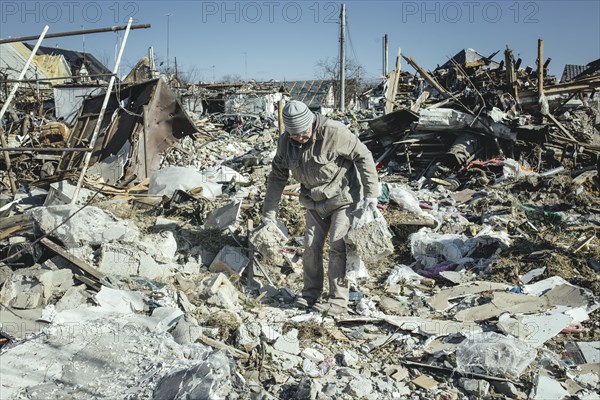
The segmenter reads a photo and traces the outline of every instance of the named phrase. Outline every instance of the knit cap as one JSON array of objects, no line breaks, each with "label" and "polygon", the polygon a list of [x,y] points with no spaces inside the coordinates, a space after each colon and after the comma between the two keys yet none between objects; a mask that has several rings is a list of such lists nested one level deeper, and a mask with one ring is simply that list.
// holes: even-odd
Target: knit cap
[{"label": "knit cap", "polygon": [[291,135],[295,135],[307,130],[312,124],[314,119],[314,115],[304,103],[296,100],[291,100],[284,106],[282,114],[283,114],[283,121],[287,132]]}]

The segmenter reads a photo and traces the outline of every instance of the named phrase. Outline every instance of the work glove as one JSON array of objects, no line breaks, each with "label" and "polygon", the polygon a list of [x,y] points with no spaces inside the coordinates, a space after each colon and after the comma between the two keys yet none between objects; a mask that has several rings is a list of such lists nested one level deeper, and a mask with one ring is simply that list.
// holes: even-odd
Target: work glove
[{"label": "work glove", "polygon": [[272,223],[276,224],[277,223],[276,214],[273,212],[267,212],[262,215],[261,216],[261,220],[266,226],[268,223]]},{"label": "work glove", "polygon": [[378,206],[378,201],[376,197],[365,197],[359,204],[359,208],[365,209],[369,209],[371,207],[374,209]]},{"label": "work glove", "polygon": [[268,212],[262,215],[261,216],[261,220],[264,225],[274,224],[286,237],[289,235],[288,231],[284,224],[280,221],[276,219],[276,214],[273,212]]}]

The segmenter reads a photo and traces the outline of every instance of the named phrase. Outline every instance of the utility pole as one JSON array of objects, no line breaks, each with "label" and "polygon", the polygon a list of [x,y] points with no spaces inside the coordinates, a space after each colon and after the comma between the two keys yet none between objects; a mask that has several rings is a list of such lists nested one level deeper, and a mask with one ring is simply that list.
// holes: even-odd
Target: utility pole
[{"label": "utility pole", "polygon": [[175,56],[174,60],[175,76],[176,80],[178,80],[178,73],[177,60]]},{"label": "utility pole", "polygon": [[167,18],[167,62],[167,75],[170,71],[170,67],[169,48],[169,41],[170,29],[169,24],[171,13],[164,14]]},{"label": "utility pole", "polygon": [[247,75],[247,52],[242,53],[244,54],[245,68],[244,80],[246,81],[248,80]]},{"label": "utility pole", "polygon": [[341,12],[340,17],[341,21],[340,42],[340,110],[343,111],[345,110],[345,18],[346,8],[344,2],[341,6]]},{"label": "utility pole", "polygon": [[385,34],[383,40],[383,77],[387,76],[388,70],[388,34]]}]

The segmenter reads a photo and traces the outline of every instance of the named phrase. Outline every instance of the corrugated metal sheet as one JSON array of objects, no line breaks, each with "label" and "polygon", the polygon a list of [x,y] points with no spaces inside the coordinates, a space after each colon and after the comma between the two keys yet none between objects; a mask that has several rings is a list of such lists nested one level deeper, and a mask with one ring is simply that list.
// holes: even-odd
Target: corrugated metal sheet
[{"label": "corrugated metal sheet", "polygon": [[332,82],[328,80],[314,80],[310,81],[288,81],[283,84],[284,87],[290,95],[290,98],[304,102],[310,109],[317,110],[324,106],[328,106],[327,101],[332,88]]},{"label": "corrugated metal sheet", "polygon": [[436,69],[446,68],[450,68],[454,66],[452,60],[458,64],[462,66],[472,67],[479,66],[486,69],[494,69],[498,68],[500,64],[489,59],[471,48],[467,48],[460,51],[453,57],[448,61],[441,66]]},{"label": "corrugated metal sheet", "polygon": [[[2,78],[12,80],[18,79],[19,75],[26,63],[31,51],[26,46],[21,43],[9,43],[5,44],[0,44],[0,71],[7,76]],[[47,78],[46,74],[32,61],[27,71],[24,79],[34,79]]]},{"label": "corrugated metal sheet", "polygon": [[[40,46],[36,55],[62,55],[66,60],[69,65],[72,72],[76,74],[81,66],[81,62],[85,59],[85,64],[89,75],[100,75],[105,74],[108,81],[112,72],[105,66],[92,54],[78,51],[58,48]],[[24,44],[32,50],[34,46],[31,44]]]}]

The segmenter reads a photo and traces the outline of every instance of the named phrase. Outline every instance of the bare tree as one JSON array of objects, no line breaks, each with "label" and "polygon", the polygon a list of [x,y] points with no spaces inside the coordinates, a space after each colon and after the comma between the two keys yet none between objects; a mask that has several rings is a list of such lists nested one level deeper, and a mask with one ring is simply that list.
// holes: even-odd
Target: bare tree
[{"label": "bare tree", "polygon": [[227,74],[223,76],[222,77],[220,81],[220,82],[229,83],[236,82],[240,82],[243,80],[242,79],[241,75],[237,74]]},{"label": "bare tree", "polygon": [[[354,60],[347,60],[345,66],[346,87],[345,88],[345,104],[351,104],[351,101],[356,100],[362,92],[364,81],[364,68]],[[331,58],[327,58],[318,60],[315,66],[315,78],[323,80],[332,80],[336,104],[339,100],[339,75],[340,65],[338,59]]]}]

